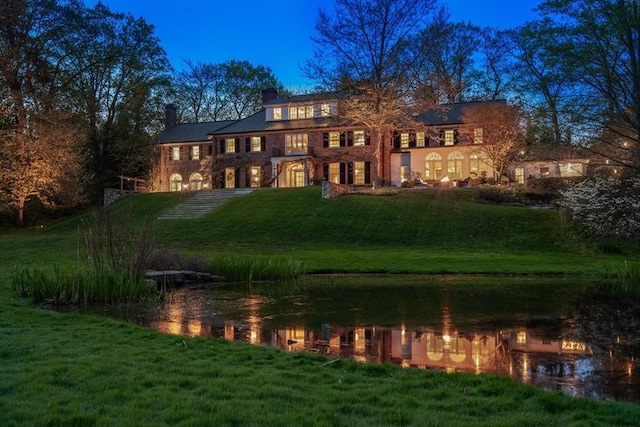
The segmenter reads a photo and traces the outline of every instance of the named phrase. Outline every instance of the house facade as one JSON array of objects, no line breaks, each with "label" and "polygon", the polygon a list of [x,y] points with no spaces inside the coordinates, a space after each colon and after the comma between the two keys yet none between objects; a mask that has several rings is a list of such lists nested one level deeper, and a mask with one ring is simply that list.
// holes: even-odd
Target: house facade
[{"label": "house facade", "polygon": [[[376,172],[382,184],[398,186],[408,180],[428,185],[436,185],[442,182],[462,183],[471,178],[493,177],[495,173],[483,148],[488,141],[484,140],[483,129],[463,123],[464,111],[481,103],[463,103],[440,106],[415,117],[416,129],[401,130],[384,136],[378,151],[377,171],[373,171],[374,146],[370,132],[363,126],[351,123],[340,117],[339,108],[341,93],[324,93],[279,97],[274,89],[266,89],[262,91],[263,109],[249,117],[239,120],[189,124],[175,124],[175,107],[167,106],[165,130],[158,136],[159,162],[159,191],[201,190],[219,188],[266,187],[300,187],[327,181],[338,184],[359,185],[371,185]],[[531,166],[519,165],[527,170],[512,170],[512,180],[530,174]],[[488,101],[480,104],[506,105],[506,101]]]}]

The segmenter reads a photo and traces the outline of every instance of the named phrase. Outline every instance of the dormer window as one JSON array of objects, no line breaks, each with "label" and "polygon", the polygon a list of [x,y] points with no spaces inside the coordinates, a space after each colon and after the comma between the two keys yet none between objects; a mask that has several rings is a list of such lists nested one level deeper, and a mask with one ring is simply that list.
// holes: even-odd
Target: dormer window
[{"label": "dormer window", "polygon": [[483,128],[475,128],[474,131],[473,137],[474,139],[473,140],[475,144],[482,144],[483,142]]},{"label": "dormer window", "polygon": [[313,105],[293,105],[289,107],[289,119],[298,119],[313,118]]},{"label": "dormer window", "polygon": [[275,107],[277,108],[273,108],[273,120],[281,120],[282,118],[282,111],[281,107]]},{"label": "dormer window", "polygon": [[455,137],[455,135],[454,130],[449,129],[444,131],[444,145],[446,146],[450,146],[454,145]]},{"label": "dormer window", "polygon": [[331,111],[330,104],[328,103],[324,103],[320,105],[320,116],[323,117],[327,117],[331,115]]}]

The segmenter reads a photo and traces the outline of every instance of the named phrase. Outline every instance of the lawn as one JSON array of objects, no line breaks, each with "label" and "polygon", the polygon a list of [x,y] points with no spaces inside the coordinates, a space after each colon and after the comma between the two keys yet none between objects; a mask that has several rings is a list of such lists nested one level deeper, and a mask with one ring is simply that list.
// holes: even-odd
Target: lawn
[{"label": "lawn", "polygon": [[[35,230],[8,230],[0,235],[0,425],[461,425],[559,425],[640,425],[640,405],[579,399],[535,389],[500,377],[442,373],[330,360],[318,355],[284,353],[277,350],[206,338],[177,337],[102,318],[57,313],[36,309],[31,301],[18,299],[9,282],[11,268],[24,265],[73,269],[80,255],[77,231],[85,215]],[[337,272],[543,274],[597,277],[609,265],[625,261],[638,262],[637,254],[606,255],[596,252],[596,245],[578,236],[556,211],[476,203],[472,191],[407,191],[391,196],[350,196],[332,200],[321,199],[319,187],[279,190],[265,189],[231,201],[203,219],[156,221],[156,244],[211,258],[230,255],[272,259],[295,259],[305,261],[309,273]],[[173,194],[144,194],[126,198],[109,209],[115,214],[129,212],[138,225],[176,204],[185,196]]]}]

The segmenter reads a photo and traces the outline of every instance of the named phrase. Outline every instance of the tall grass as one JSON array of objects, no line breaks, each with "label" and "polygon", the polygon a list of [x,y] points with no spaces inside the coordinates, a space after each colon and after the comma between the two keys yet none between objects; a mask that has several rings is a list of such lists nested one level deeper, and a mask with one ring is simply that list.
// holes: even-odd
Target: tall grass
[{"label": "tall grass", "polygon": [[604,280],[601,285],[601,289],[614,295],[626,295],[624,294],[640,295],[640,262],[630,262],[625,260],[621,263],[605,265]]},{"label": "tall grass", "polygon": [[50,302],[54,304],[69,304],[103,302],[136,301],[146,298],[151,294],[152,289],[144,278],[153,253],[154,243],[153,223],[146,222],[140,226],[134,223],[131,210],[121,214],[114,214],[113,211],[101,209],[93,212],[87,219],[83,220],[78,228],[77,258],[75,271],[64,270],[57,266],[53,267],[52,271],[28,266],[14,269],[10,277],[13,289],[19,291],[22,296],[31,297],[37,302]]},{"label": "tall grass", "polygon": [[305,273],[305,265],[303,261],[291,259],[263,259],[254,257],[240,256],[221,256],[212,261],[210,269],[213,274],[219,275],[225,277],[227,281],[240,282],[267,281],[268,280],[289,280],[298,278]]}]

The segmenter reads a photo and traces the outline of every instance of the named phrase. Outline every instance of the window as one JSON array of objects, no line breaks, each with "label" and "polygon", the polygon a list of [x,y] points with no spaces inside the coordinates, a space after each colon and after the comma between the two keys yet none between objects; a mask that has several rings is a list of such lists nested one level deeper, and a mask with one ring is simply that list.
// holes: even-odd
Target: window
[{"label": "window", "polygon": [[409,148],[409,133],[401,133],[400,138],[400,148]]},{"label": "window", "polygon": [[261,186],[261,167],[259,166],[251,166],[250,169],[250,186],[256,188]]},{"label": "window", "polygon": [[366,143],[365,136],[365,132],[366,131],[363,130],[359,131],[354,131],[353,134],[353,145],[356,146],[364,146]]},{"label": "window", "polygon": [[225,153],[234,153],[236,152],[235,147],[235,140],[231,138],[229,138],[225,140]]},{"label": "window", "polygon": [[364,184],[366,183],[365,176],[366,178],[366,173],[365,169],[366,165],[366,162],[362,161],[363,162],[355,162],[353,163],[354,173],[354,184],[358,185],[359,184]]},{"label": "window", "polygon": [[282,111],[281,107],[276,107],[278,108],[273,108],[273,120],[281,120],[282,118]]},{"label": "window", "polygon": [[487,163],[486,154],[478,152],[470,154],[470,176],[475,174],[474,178],[481,177],[485,177],[487,174]]},{"label": "window", "polygon": [[475,128],[474,131],[473,140],[475,144],[482,144],[483,142],[483,129],[481,128]]},{"label": "window", "polygon": [[516,340],[517,344],[526,344],[527,342],[527,335],[525,331],[521,331],[517,333]]},{"label": "window", "polygon": [[329,147],[339,147],[340,145],[340,133],[338,132],[330,132],[329,135]]},{"label": "window", "polygon": [[294,105],[289,107],[289,119],[296,119],[313,118],[313,105]]},{"label": "window", "polygon": [[516,168],[515,169],[515,181],[519,184],[524,184],[524,168],[520,167]]},{"label": "window", "polygon": [[251,137],[251,148],[250,146],[251,152],[260,152],[261,150],[261,137]]},{"label": "window", "polygon": [[194,173],[190,176],[189,181],[189,189],[192,190],[201,190],[202,188],[203,176],[199,173]]},{"label": "window", "polygon": [[200,159],[200,147],[198,146],[192,146],[191,149],[191,159],[198,160],[196,159]]},{"label": "window", "polygon": [[180,160],[180,147],[172,147],[172,160],[176,161]]},{"label": "window", "polygon": [[308,134],[289,134],[285,136],[285,152],[287,155],[296,154],[307,154]]},{"label": "window", "polygon": [[450,179],[460,179],[462,176],[462,162],[464,158],[463,154],[457,151],[455,151],[450,153],[447,159],[447,174]]},{"label": "window", "polygon": [[333,183],[340,184],[340,163],[332,163],[330,164],[329,165],[329,173],[328,180]]},{"label": "window", "polygon": [[181,191],[182,189],[182,178],[180,174],[172,174],[170,178],[170,191]]},{"label": "window", "polygon": [[331,114],[330,104],[326,103],[324,103],[320,105],[320,116],[325,117],[330,116]]},{"label": "window", "polygon": [[444,135],[444,144],[445,146],[449,146],[454,145],[455,137],[454,130],[445,130]]},{"label": "window", "polygon": [[546,177],[550,175],[549,168],[547,167],[541,167],[540,170],[540,176],[542,177]]},{"label": "window", "polygon": [[425,159],[425,178],[433,180],[434,179],[438,179],[438,180],[442,178],[442,158],[439,154],[435,153],[429,153]]},{"label": "window", "polygon": [[416,135],[416,146],[419,147],[424,147],[425,145],[425,133],[423,132],[417,132]]}]

